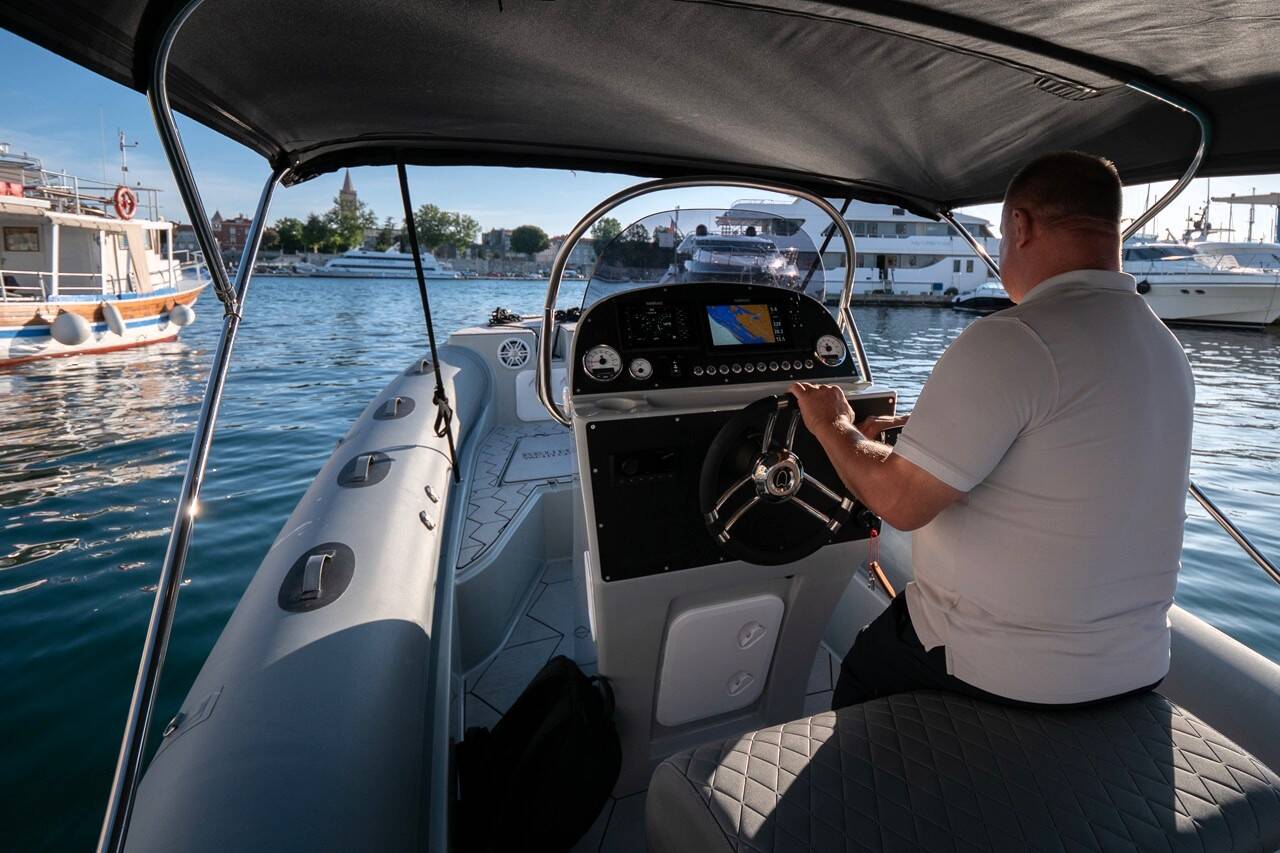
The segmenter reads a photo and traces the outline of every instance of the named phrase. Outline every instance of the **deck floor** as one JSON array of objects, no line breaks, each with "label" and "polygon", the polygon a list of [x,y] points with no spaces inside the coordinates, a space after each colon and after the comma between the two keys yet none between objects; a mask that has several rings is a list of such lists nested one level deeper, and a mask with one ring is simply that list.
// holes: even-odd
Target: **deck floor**
[{"label": "deck floor", "polygon": [[[513,631],[500,652],[486,665],[467,676],[465,704],[466,726],[493,726],[542,667],[552,657],[560,653],[573,659],[588,675],[596,672],[596,660],[587,625],[584,593],[574,582],[570,559],[548,562]],[[610,799],[587,834],[573,847],[573,853],[637,853],[645,850],[645,791],[624,797]],[[841,658],[822,646],[815,657],[807,686],[804,713],[808,716],[828,709]]]},{"label": "deck floor", "polygon": [[496,426],[485,436],[472,473],[473,482],[468,497],[467,519],[457,565],[458,570],[466,568],[482,556],[497,539],[537,487],[545,483],[569,482],[575,477],[571,434],[565,429],[549,422]]}]

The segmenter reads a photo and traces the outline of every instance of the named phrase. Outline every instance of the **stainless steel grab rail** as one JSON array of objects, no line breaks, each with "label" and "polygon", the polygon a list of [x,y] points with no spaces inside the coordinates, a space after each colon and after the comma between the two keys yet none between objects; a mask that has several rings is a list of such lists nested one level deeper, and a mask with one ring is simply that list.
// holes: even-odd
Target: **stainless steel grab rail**
[{"label": "stainless steel grab rail", "polygon": [[658,179],[626,188],[605,199],[584,215],[564,239],[553,263],[542,318],[542,331],[538,338],[538,355],[535,386],[539,399],[554,421],[570,427],[571,421],[554,397],[551,378],[554,346],[553,334],[555,308],[563,274],[573,249],[592,224],[611,210],[625,202],[658,191],[714,185],[784,193],[811,202],[830,217],[844,240],[846,249],[845,275],[837,311],[837,320],[840,331],[851,339],[863,381],[872,382],[871,368],[850,307],[856,264],[856,251],[853,234],[841,213],[824,198],[796,186],[753,179],[716,176],[695,176],[680,178]]},{"label": "stainless steel grab rail", "polygon": [[160,574],[97,849],[101,853],[121,853],[124,849],[165,657],[176,610],[177,599],[196,518],[200,492],[244,300],[250,282],[273,192],[284,171],[275,168],[263,188],[236,273],[234,290],[227,285],[227,277],[171,112],[166,85],[168,60],[175,35],[201,0],[192,0],[173,18],[156,52],[148,98],[164,150],[206,256],[218,297],[225,307],[222,332],[217,345],[195,429],[174,520]]},{"label": "stainless steel grab rail", "polygon": [[1250,540],[1203,491],[1194,481],[1189,482],[1188,491],[1206,511],[1212,519],[1216,521],[1260,568],[1276,583],[1280,585],[1280,570],[1263,555]]}]

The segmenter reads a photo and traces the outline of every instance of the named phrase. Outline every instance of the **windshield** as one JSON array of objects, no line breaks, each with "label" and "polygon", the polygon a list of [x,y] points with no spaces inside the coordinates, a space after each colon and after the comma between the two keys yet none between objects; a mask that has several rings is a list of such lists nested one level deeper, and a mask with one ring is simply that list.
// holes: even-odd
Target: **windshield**
[{"label": "windshield", "polygon": [[825,270],[809,234],[791,220],[772,214],[734,207],[729,209],[674,209],[651,214],[623,228],[614,220],[600,220],[592,230],[597,258],[582,301],[584,308],[603,298],[623,291],[658,285],[736,282],[802,291],[821,302],[826,288]]}]

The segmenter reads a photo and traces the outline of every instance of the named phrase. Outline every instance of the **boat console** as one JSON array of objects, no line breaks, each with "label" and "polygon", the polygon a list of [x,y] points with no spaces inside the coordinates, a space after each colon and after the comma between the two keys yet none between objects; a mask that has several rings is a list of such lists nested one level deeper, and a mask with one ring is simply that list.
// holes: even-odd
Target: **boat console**
[{"label": "boat console", "polygon": [[614,685],[624,757],[618,796],[643,790],[655,765],[671,753],[708,739],[793,718],[800,714],[811,663],[832,609],[866,554],[866,541],[880,521],[848,493],[815,438],[808,433],[786,388],[796,380],[830,383],[844,388],[859,416],[894,413],[896,396],[867,383],[834,316],[818,301],[796,290],[753,284],[707,282],[650,286],[610,295],[589,306],[577,324],[568,364],[568,401],[581,477],[575,536],[599,669]]}]

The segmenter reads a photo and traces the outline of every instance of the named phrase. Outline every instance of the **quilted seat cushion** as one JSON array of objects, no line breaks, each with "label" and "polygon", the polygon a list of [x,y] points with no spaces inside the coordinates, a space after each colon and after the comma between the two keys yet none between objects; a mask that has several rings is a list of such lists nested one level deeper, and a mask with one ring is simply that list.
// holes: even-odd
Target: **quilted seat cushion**
[{"label": "quilted seat cushion", "polygon": [[1090,709],[1031,712],[931,691],[896,695],[702,746],[669,758],[658,767],[648,789],[646,823],[651,852],[710,851],[1274,851],[1280,847],[1280,778],[1228,739],[1160,695],[1151,693]]}]

